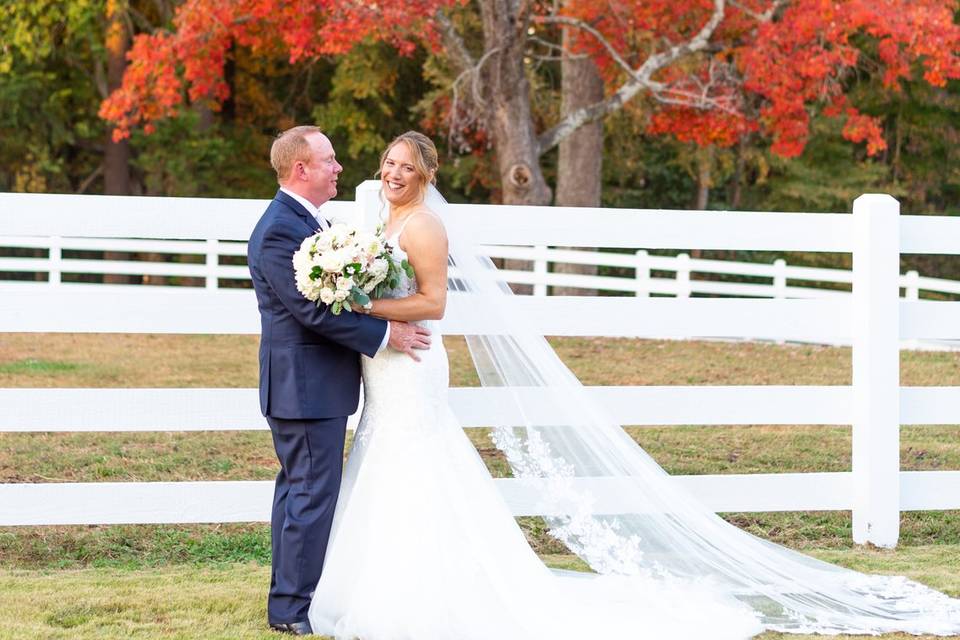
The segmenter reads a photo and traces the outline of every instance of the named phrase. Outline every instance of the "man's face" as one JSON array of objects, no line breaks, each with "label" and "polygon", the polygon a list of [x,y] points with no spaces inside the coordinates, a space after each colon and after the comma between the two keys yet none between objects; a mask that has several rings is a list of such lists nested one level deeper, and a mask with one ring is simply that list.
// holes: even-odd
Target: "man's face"
[{"label": "man's face", "polygon": [[331,198],[337,195],[337,178],[343,167],[336,161],[334,150],[331,143],[327,137],[320,133],[312,133],[305,137],[311,149],[311,160],[307,163],[297,163],[295,170],[306,191],[305,197],[318,207]]}]

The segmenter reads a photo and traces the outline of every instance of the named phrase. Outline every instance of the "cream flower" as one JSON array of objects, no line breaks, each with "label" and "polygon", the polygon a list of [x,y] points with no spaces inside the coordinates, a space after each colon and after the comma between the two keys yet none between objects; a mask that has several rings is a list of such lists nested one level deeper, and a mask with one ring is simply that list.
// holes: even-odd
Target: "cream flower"
[{"label": "cream flower", "polygon": [[339,291],[351,291],[355,285],[353,278],[347,277],[343,277],[338,280],[336,289]]}]

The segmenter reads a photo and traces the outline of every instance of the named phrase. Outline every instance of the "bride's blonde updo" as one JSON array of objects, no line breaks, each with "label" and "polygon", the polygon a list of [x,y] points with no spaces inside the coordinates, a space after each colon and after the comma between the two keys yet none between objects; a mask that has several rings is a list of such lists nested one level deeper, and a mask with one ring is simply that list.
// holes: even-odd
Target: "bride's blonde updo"
[{"label": "bride's blonde updo", "polygon": [[415,131],[407,131],[393,139],[382,153],[379,166],[381,174],[389,151],[400,142],[406,144],[413,158],[413,163],[419,178],[419,188],[418,201],[423,201],[428,185],[436,183],[436,173],[438,169],[438,152],[432,140],[422,133]]}]

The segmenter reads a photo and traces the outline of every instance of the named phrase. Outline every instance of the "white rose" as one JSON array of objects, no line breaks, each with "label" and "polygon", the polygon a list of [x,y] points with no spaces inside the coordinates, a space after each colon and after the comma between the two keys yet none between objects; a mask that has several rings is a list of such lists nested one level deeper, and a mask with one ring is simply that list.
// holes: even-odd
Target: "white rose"
[{"label": "white rose", "polygon": [[363,253],[364,257],[371,258],[380,254],[384,250],[377,236],[368,232],[358,234],[357,239],[357,244]]},{"label": "white rose", "polygon": [[319,296],[320,300],[325,304],[331,304],[335,299],[335,292],[331,288],[325,287],[320,288]]},{"label": "white rose", "polygon": [[337,285],[337,291],[345,291],[350,292],[355,285],[353,278],[347,277],[343,277],[338,280]]},{"label": "white rose", "polygon": [[343,243],[349,236],[353,230],[345,224],[337,222],[333,224],[329,231],[334,243]]},{"label": "white rose", "polygon": [[349,296],[349,291],[337,290],[334,295],[334,299],[339,302],[343,301]]},{"label": "white rose", "polygon": [[323,252],[330,250],[332,248],[333,240],[332,234],[328,231],[324,231],[316,237],[316,246],[318,251]]},{"label": "white rose", "polygon": [[345,265],[345,261],[341,253],[337,251],[329,251],[319,256],[318,264],[326,273],[336,273],[341,272]]}]

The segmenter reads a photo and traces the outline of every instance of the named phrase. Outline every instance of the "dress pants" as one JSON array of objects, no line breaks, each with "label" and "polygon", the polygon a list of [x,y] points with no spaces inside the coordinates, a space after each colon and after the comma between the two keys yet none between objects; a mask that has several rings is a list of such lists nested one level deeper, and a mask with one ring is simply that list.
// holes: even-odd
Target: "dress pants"
[{"label": "dress pants", "polygon": [[269,624],[306,621],[311,598],[322,570],[341,482],[345,433],[347,417],[298,421],[267,417],[281,469],[277,475],[272,513],[272,569],[267,611]]}]

